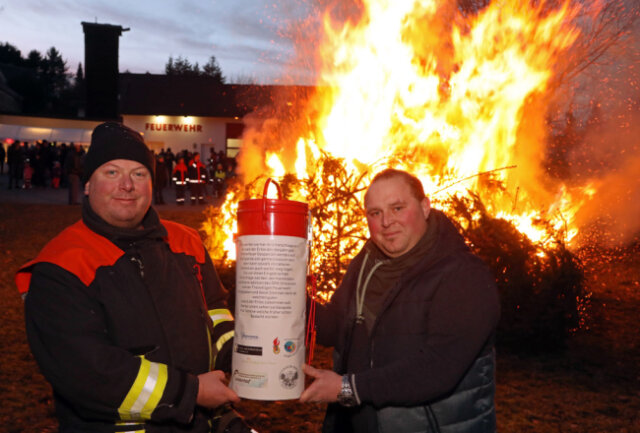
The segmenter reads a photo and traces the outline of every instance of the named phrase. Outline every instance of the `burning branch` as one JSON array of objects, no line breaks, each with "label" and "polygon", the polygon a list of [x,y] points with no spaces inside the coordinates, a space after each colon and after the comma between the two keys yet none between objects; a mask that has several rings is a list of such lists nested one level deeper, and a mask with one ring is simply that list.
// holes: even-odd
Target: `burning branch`
[{"label": "burning branch", "polygon": [[450,198],[450,212],[471,249],[487,263],[495,275],[501,297],[502,314],[498,332],[498,337],[501,344],[512,349],[536,352],[562,349],[569,335],[583,325],[586,318],[585,306],[590,298],[585,288],[584,270],[578,258],[565,247],[562,230],[554,231],[551,225],[541,220],[539,224],[547,224],[548,231],[554,234],[555,247],[551,248],[534,243],[519,231],[507,220],[491,217],[477,194],[469,192],[469,197],[454,196]]},{"label": "burning branch", "polygon": [[565,77],[560,76],[559,79],[570,80],[588,68],[605,60],[606,54],[628,37],[638,19],[640,11],[640,5],[636,2],[627,2],[620,0],[608,0],[602,2],[599,10],[583,13],[579,20],[582,24],[582,36],[577,40],[574,50],[575,54],[574,61],[564,73]]},{"label": "burning branch", "polygon": [[315,257],[312,263],[312,268],[318,277],[320,291],[328,299],[336,288],[345,272],[349,262],[367,238],[366,229],[363,224],[364,214],[358,195],[366,188],[363,181],[367,172],[356,174],[345,169],[342,159],[333,157],[323,152],[318,165],[320,169],[304,181],[304,187],[308,192],[309,203],[313,219]]},{"label": "burning branch", "polygon": [[442,188],[437,190],[432,193],[434,195],[438,195],[439,193],[467,180],[474,179],[472,178],[488,175],[504,170],[512,169],[517,167],[517,165],[510,165],[512,166],[503,167],[477,173],[463,178],[456,181]]}]

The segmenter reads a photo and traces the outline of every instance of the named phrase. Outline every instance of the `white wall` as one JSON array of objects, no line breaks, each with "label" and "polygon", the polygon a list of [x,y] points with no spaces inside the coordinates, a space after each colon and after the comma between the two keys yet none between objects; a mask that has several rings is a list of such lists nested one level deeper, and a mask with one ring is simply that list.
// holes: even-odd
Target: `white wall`
[{"label": "white wall", "polygon": [[197,151],[204,157],[208,156],[210,147],[214,147],[215,151],[225,150],[226,136],[226,123],[238,121],[230,118],[221,118],[186,116],[123,115],[124,124],[143,134],[145,141],[154,151],[158,152],[163,148],[171,147],[174,154],[182,150]]},{"label": "white wall", "polygon": [[[226,151],[226,123],[241,123],[239,119],[185,116],[123,115],[124,124],[143,134],[146,143],[157,153],[163,148],[171,147],[174,154],[182,150],[197,151],[201,153],[203,160],[209,156],[211,146],[217,151]],[[0,141],[8,138],[31,142],[44,139],[51,141],[66,142],[72,141],[88,146],[90,141],[92,130],[101,122],[97,121],[76,120],[8,115],[0,115]]]},{"label": "white wall", "polygon": [[56,141],[60,143],[64,142],[68,143],[73,142],[85,145],[89,145],[92,129],[101,122],[93,121],[66,119],[62,119],[39,117],[32,117],[16,115],[0,115],[0,141],[7,139],[14,139],[22,141],[34,142],[41,140]]}]

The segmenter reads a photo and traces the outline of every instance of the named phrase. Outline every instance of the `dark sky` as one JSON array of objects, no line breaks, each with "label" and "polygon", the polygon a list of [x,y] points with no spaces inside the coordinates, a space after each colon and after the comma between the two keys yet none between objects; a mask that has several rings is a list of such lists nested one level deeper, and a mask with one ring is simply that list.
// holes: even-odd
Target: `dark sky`
[{"label": "dark sky", "polygon": [[162,73],[169,57],[185,57],[192,63],[205,64],[211,55],[215,55],[227,79],[249,78],[261,83],[279,82],[284,75],[300,82],[305,72],[287,65],[292,61],[294,49],[290,34],[297,22],[309,15],[307,2],[300,0],[269,1],[263,0],[204,1],[200,0],[131,0],[127,1],[117,0],[0,0],[0,42],[7,42],[17,47],[25,58],[33,48],[44,54],[51,46],[55,46],[66,61],[70,71],[75,72],[79,63],[84,63],[84,38],[81,21],[118,25],[131,29],[120,37],[120,71]]}]

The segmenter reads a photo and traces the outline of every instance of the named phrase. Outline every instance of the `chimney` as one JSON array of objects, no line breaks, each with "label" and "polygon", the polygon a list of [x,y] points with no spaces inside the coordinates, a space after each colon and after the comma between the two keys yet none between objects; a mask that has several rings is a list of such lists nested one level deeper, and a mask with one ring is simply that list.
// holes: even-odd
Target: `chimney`
[{"label": "chimney", "polygon": [[82,22],[83,30],[85,37],[85,72],[86,94],[86,116],[89,118],[118,119],[118,82],[119,70],[118,66],[119,44],[119,38],[123,32],[130,30],[117,25]]}]

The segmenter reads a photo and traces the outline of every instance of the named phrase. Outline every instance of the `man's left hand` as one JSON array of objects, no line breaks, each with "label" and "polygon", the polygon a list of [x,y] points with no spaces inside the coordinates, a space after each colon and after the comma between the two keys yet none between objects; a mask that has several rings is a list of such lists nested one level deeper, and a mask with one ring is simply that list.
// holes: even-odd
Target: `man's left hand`
[{"label": "man's left hand", "polygon": [[306,364],[302,366],[304,374],[314,378],[314,381],[301,393],[300,401],[303,402],[328,403],[337,401],[337,396],[341,390],[342,382],[342,376],[330,370],[317,369]]}]

